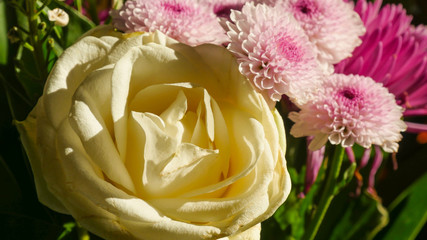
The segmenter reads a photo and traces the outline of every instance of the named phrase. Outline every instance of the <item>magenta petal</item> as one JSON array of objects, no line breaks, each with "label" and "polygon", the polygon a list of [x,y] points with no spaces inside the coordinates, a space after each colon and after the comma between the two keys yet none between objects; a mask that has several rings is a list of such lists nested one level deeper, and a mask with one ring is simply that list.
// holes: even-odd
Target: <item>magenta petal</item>
[{"label": "magenta petal", "polygon": [[408,117],[411,116],[418,116],[427,115],[427,108],[425,109],[411,109],[407,110],[404,112],[404,116]]},{"label": "magenta petal", "polygon": [[405,122],[407,126],[407,132],[418,133],[423,132],[427,132],[427,124],[423,124],[410,122]]},{"label": "magenta petal", "polygon": [[375,176],[383,160],[383,155],[380,148],[377,146],[375,146],[375,155],[374,157],[372,166],[370,171],[369,178],[368,188],[373,190],[374,189],[375,181]]},{"label": "magenta petal", "polygon": [[395,97],[398,104],[405,108],[404,116],[427,115],[427,67],[427,27],[423,25],[415,26],[410,25],[413,16],[407,15],[402,5],[388,4],[381,7],[382,1],[378,0],[370,3],[366,0],[358,0],[354,9],[360,16],[366,28],[366,33],[362,38],[362,44],[353,51],[353,56],[338,63],[335,68],[336,72],[347,74],[358,74],[372,78],[377,82],[384,84]]},{"label": "magenta petal", "polygon": [[364,68],[360,71],[360,75],[367,76],[369,76],[373,74],[378,66],[383,55],[383,49],[382,44],[379,44],[375,49],[373,53],[373,54],[370,55],[369,58],[364,65]]},{"label": "magenta petal", "polygon": [[354,163],[355,161],[355,156],[352,148],[351,147],[347,147],[346,149],[345,147],[345,151],[348,158],[351,163]]},{"label": "magenta petal", "polygon": [[[317,177],[319,170],[324,158],[325,149],[324,145],[321,149],[314,151],[307,149],[307,155],[306,170],[305,185],[304,194],[308,193],[308,192],[315,181]],[[311,143],[311,139],[307,139],[307,144]]]},{"label": "magenta petal", "polygon": [[367,150],[366,148],[363,154],[359,165],[359,169],[360,169],[364,168],[367,164],[370,158],[371,148],[367,148]]}]

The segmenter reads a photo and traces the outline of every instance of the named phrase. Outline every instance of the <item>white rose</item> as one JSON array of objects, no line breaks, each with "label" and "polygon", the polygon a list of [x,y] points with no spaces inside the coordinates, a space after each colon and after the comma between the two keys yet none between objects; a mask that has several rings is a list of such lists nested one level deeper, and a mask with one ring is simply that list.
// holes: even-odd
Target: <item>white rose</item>
[{"label": "white rose", "polygon": [[33,169],[39,200],[53,210],[73,216],[84,228],[106,239],[228,239],[259,239],[260,222],[270,217],[286,198],[290,190],[290,181],[285,162],[285,136],[282,119],[276,110],[269,109],[265,101],[240,74],[236,63],[231,54],[221,47],[212,45],[192,47],[179,43],[158,32],[151,34],[146,33],[122,34],[107,26],[96,28],[64,52],[57,62],[46,83],[43,96],[25,121],[17,124]]}]

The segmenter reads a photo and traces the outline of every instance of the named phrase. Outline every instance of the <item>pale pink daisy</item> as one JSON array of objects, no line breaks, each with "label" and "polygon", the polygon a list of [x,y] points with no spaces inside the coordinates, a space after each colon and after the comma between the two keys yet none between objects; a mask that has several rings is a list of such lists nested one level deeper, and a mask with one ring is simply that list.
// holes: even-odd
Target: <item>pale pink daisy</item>
[{"label": "pale pink daisy", "polygon": [[237,58],[240,70],[266,98],[275,101],[279,101],[284,93],[298,104],[305,102],[304,98],[306,97],[305,90],[319,82],[321,72],[316,60],[313,48],[307,37],[302,29],[291,14],[285,12],[280,8],[273,8],[263,4],[254,5],[253,3],[246,3],[243,7],[241,12],[232,10],[231,17],[231,22],[223,24],[228,31],[231,42],[227,47]]},{"label": "pale pink daisy", "polygon": [[387,89],[370,78],[356,75],[333,74],[323,82],[323,87],[316,92],[316,98],[302,106],[300,112],[291,112],[288,117],[295,123],[291,130],[291,134],[296,137],[309,136],[315,136],[309,147],[312,151],[324,146],[328,139],[331,143],[336,145],[340,144],[344,147],[350,147],[355,143],[365,148],[370,148],[372,144],[380,146],[387,152],[397,152],[398,148],[398,143],[403,136],[399,133],[406,129],[406,125],[401,119],[403,109],[396,104],[393,94],[389,93]]},{"label": "pale pink daisy", "polygon": [[333,67],[332,65],[350,56],[355,47],[359,46],[361,42],[360,38],[365,32],[365,28],[358,14],[353,9],[353,3],[346,2],[342,0],[284,0],[276,2],[276,6],[281,5],[285,6],[294,16],[308,35],[310,40],[315,46],[317,51],[319,63],[321,63],[325,71],[329,73],[333,73]]},{"label": "pale pink daisy", "polygon": [[[369,1],[363,0],[358,0],[354,9],[360,16],[366,28],[366,32],[362,39],[362,44],[353,51],[353,56],[342,61],[335,66],[335,71],[340,73],[351,74],[356,74],[370,77],[377,82],[382,83],[395,97],[396,103],[404,108],[403,117],[418,116],[427,116],[427,29],[425,25],[421,25],[416,27],[411,25],[412,16],[408,15],[402,5],[388,4],[382,5],[382,0]],[[371,169],[369,175],[369,180],[368,191],[373,193],[375,176],[377,170],[381,164],[382,158],[382,154],[376,146]],[[427,124],[409,122],[405,122],[407,126],[407,132],[414,132],[427,131]],[[370,158],[370,148],[368,154],[364,154],[361,160],[360,169],[366,165]],[[398,168],[396,160],[393,158],[394,169]],[[359,193],[362,184],[362,180],[359,176]]]},{"label": "pale pink daisy", "polygon": [[113,24],[118,29],[127,33],[132,32],[151,32],[158,30],[175,39],[183,43],[193,46],[205,43],[221,44],[227,41],[228,39],[224,31],[220,25],[215,14],[207,6],[200,4],[193,0],[134,0],[125,2],[121,9],[112,11]]}]

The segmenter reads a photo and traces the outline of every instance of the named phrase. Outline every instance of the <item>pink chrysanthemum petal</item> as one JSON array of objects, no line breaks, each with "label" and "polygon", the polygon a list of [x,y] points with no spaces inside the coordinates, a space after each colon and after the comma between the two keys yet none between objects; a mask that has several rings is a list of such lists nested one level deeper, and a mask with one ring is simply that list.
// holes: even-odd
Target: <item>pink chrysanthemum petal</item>
[{"label": "pink chrysanthemum petal", "polygon": [[277,1],[276,5],[282,5],[290,11],[301,25],[309,37],[310,41],[315,45],[319,62],[327,73],[333,73],[333,67],[332,65],[350,56],[352,52],[361,42],[359,37],[365,33],[365,28],[358,14],[353,11],[353,3],[349,3],[342,0],[285,0],[283,1]]},{"label": "pink chrysanthemum petal", "polygon": [[214,13],[206,6],[199,4],[195,1],[187,0],[158,0],[154,1],[148,0],[132,0],[126,1],[121,9],[112,11],[113,24],[118,29],[125,32],[151,32],[158,30],[179,41],[193,46],[205,43],[221,44],[227,41],[228,39],[224,31],[220,25]]},{"label": "pink chrysanthemum petal", "polygon": [[312,46],[304,32],[292,16],[284,11],[284,9],[269,7],[263,4],[254,5],[253,3],[248,3],[243,6],[242,11],[232,11],[231,16],[232,22],[228,22],[224,24],[228,31],[227,33],[231,40],[228,48],[237,58],[240,70],[253,84],[262,93],[268,98],[274,101],[279,101],[284,93],[298,104],[304,103],[307,96],[303,91],[315,85],[319,80],[321,75],[321,71],[316,60],[314,51]]},{"label": "pink chrysanthemum petal", "polygon": [[344,147],[349,147],[356,143],[365,148],[369,148],[372,144],[381,146],[386,152],[396,152],[398,148],[398,143],[402,137],[400,133],[406,129],[406,126],[401,119],[403,109],[397,105],[394,99],[394,95],[390,94],[381,84],[377,83],[370,78],[361,76],[353,75],[334,74],[324,81],[323,87],[316,92],[316,98],[302,106],[300,112],[292,112],[288,117],[295,122],[290,133],[296,137],[309,136],[315,136],[310,146],[313,151],[326,143],[326,138],[333,144],[340,144]]},{"label": "pink chrysanthemum petal", "polygon": [[359,0],[355,7],[355,11],[359,14],[367,29],[366,33],[362,38],[362,44],[354,50],[352,57],[344,60],[335,66],[335,71],[347,74],[355,74],[372,77],[375,81],[382,83],[395,95],[397,103],[405,108],[404,116],[427,115],[427,28],[423,25],[416,27],[410,25],[412,17],[407,15],[402,5],[397,5],[387,4],[381,8],[382,1],[378,0],[372,3],[365,0]]}]

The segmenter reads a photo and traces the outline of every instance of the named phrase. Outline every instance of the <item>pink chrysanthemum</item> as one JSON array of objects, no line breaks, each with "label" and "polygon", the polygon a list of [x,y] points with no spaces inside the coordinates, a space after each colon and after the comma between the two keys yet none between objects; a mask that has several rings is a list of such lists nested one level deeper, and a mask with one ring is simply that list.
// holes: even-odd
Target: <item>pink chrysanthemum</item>
[{"label": "pink chrysanthemum", "polygon": [[126,32],[151,32],[158,30],[179,41],[193,46],[205,43],[221,44],[227,41],[228,39],[224,31],[220,25],[215,15],[209,7],[199,4],[195,1],[189,0],[134,0],[132,1],[126,1],[122,8],[118,10],[113,10],[111,14],[113,19],[114,26],[120,30]]},{"label": "pink chrysanthemum", "polygon": [[[397,103],[405,108],[404,116],[427,115],[427,27],[422,25],[416,27],[409,25],[413,17],[406,15],[406,12],[401,5],[392,5],[388,4],[381,8],[381,0],[370,3],[364,0],[358,0],[354,11],[358,12],[367,29],[366,33],[362,38],[363,43],[354,51],[352,57],[344,60],[335,66],[336,72],[368,76],[381,83],[386,87],[395,95]],[[408,123],[408,131],[427,130],[427,125]]]},{"label": "pink chrysanthemum", "polygon": [[317,51],[319,63],[321,63],[325,71],[332,73],[334,69],[332,65],[350,56],[352,52],[361,42],[359,37],[365,33],[365,28],[358,14],[353,11],[353,3],[348,3],[342,0],[285,0],[281,1],[277,1],[276,5],[284,5],[294,16],[308,35],[310,40],[315,46]]},{"label": "pink chrysanthemum", "polygon": [[284,93],[297,103],[304,102],[305,95],[302,91],[314,85],[320,77],[321,72],[318,66],[312,46],[304,32],[292,16],[281,9],[269,7],[263,4],[254,5],[253,3],[246,3],[241,12],[232,10],[231,17],[232,22],[225,23],[231,42],[227,47],[237,58],[241,73],[248,77],[255,87],[261,91],[266,97],[274,101],[279,101]]},{"label": "pink chrysanthemum", "polygon": [[369,148],[372,144],[381,146],[386,152],[397,152],[398,144],[402,137],[400,133],[406,129],[406,126],[401,119],[402,115],[402,108],[395,103],[394,96],[387,91],[381,84],[377,83],[370,78],[356,75],[333,74],[323,82],[323,87],[316,92],[317,97],[303,105],[300,112],[291,112],[288,117],[295,123],[291,130],[291,134],[296,137],[309,136],[315,136],[309,147],[311,150],[315,150],[323,146],[328,139],[333,144],[340,144],[344,147],[349,147],[356,143],[365,148]]}]

